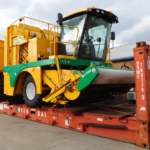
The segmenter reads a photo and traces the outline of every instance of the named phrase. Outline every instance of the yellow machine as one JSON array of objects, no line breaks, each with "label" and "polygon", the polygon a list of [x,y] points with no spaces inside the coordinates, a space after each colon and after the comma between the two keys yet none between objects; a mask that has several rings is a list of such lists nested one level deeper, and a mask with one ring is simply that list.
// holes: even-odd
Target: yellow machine
[{"label": "yellow machine", "polygon": [[0,89],[1,87],[0,92],[0,97],[2,101],[5,101],[6,100],[6,96],[4,94],[4,84],[3,73],[4,59],[4,41],[0,40],[0,52],[1,56],[0,63]]},{"label": "yellow machine", "polygon": [[[58,14],[58,20],[59,26],[27,17],[22,17],[9,26],[5,31],[4,37],[4,68],[2,63],[0,66],[1,72],[3,66],[4,84],[4,95],[2,90],[1,95],[15,96],[23,94],[23,99],[29,107],[35,107],[42,106],[43,102],[47,102],[65,104],[68,102],[77,101],[82,101],[86,102],[90,100],[101,100],[108,97],[110,98],[113,94],[113,92],[122,92],[134,86],[134,74],[133,70],[121,70],[112,68],[112,62],[106,62],[107,51],[110,37],[111,24],[118,23],[118,18],[111,11],[107,11],[93,7],[90,7],[76,11],[67,15],[62,18],[62,14]],[[47,24],[47,29],[43,29],[25,24],[26,18]],[[3,46],[3,41],[0,45],[0,51]],[[15,23],[19,21],[18,25]],[[1,58],[0,63],[3,62]],[[1,54],[3,53],[2,49]]]}]

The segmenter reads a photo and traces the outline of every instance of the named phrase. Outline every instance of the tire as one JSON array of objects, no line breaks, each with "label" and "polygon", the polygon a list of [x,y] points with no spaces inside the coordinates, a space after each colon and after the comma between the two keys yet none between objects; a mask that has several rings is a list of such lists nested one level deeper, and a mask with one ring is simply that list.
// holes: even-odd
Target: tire
[{"label": "tire", "polygon": [[27,105],[27,106],[32,108],[41,107],[42,104],[42,100],[41,95],[37,94],[36,91],[36,87],[33,77],[30,75],[26,77],[23,85],[23,99]]},{"label": "tire", "polygon": [[7,96],[4,94],[4,76],[2,76],[4,75],[0,76],[0,101],[6,101],[7,100]]}]

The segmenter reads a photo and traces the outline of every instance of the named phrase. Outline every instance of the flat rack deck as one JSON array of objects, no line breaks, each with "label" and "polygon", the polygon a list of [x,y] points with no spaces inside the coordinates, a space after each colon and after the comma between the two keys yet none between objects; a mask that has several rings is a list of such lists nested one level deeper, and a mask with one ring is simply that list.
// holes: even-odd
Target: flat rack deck
[{"label": "flat rack deck", "polygon": [[150,148],[150,45],[148,45],[144,42],[139,42],[134,50],[135,75],[136,101],[136,108],[128,107],[113,107],[96,104],[85,105],[73,107],[62,107],[54,105],[48,108],[30,108],[25,105],[9,105],[9,102],[0,102],[0,112],[3,113],[23,118],[28,119],[65,128],[78,131],[96,135],[110,138],[131,143],[135,143],[138,146],[146,148]]},{"label": "flat rack deck", "polygon": [[54,108],[30,108],[25,105],[9,105],[9,102],[1,102],[0,105],[0,112],[3,113],[27,119],[29,119],[40,122],[57,126],[74,130],[87,133],[93,134],[106,137],[123,141],[132,143],[136,143],[136,130],[137,120],[135,114],[135,109],[133,108],[124,108],[114,107],[110,108],[104,107],[98,106],[100,107],[88,105],[84,106],[69,107],[68,106],[66,110],[64,107],[57,106]]},{"label": "flat rack deck", "polygon": [[0,105],[0,113],[3,113],[27,119],[29,119],[40,122],[65,128],[66,128],[78,131],[92,134],[106,137],[123,141],[136,144],[136,134],[137,119],[135,115],[135,109],[133,108],[105,107],[89,105],[81,106],[69,107],[65,108],[60,106],[56,106],[55,108],[30,108],[25,105],[9,105],[9,102],[1,102]]}]

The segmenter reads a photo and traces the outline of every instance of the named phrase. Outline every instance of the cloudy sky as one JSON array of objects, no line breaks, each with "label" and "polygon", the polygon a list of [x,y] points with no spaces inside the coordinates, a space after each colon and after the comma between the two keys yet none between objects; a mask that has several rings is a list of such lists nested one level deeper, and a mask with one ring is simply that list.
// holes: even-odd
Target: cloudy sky
[{"label": "cloudy sky", "polygon": [[1,39],[3,39],[4,31],[6,28],[8,26],[15,20],[23,16],[26,16],[38,19],[55,24],[57,19],[57,13],[61,12],[64,16],[65,15],[71,12],[79,9],[88,7],[93,6],[107,10],[111,10],[113,13],[117,15],[119,19],[119,23],[113,25],[112,30],[116,32],[116,36],[115,45],[116,46],[134,43],[134,42],[150,40],[150,10],[149,12],[150,4],[150,0],[0,0],[0,27]]}]

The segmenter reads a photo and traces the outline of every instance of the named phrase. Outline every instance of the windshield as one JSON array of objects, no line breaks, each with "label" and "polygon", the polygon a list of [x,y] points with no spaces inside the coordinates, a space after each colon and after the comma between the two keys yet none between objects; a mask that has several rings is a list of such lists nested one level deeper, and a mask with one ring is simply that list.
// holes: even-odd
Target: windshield
[{"label": "windshield", "polygon": [[[77,39],[77,43],[76,50],[77,51],[79,47],[79,42],[81,38],[81,36],[83,29],[84,24],[86,16],[87,15],[81,15],[83,16],[79,16],[65,21],[63,21],[63,26],[73,26],[78,27],[79,31],[78,36],[77,38],[77,29],[76,28],[72,28],[66,27],[62,28],[61,41],[62,42],[72,42],[72,43],[76,42],[76,37]],[[66,55],[73,56],[75,48],[75,44],[67,43],[68,44],[64,43],[61,43],[60,46],[60,50],[61,50],[60,54]]]},{"label": "windshield", "polygon": [[111,24],[103,19],[96,16],[89,16],[86,27],[86,29],[84,33],[84,38],[82,44],[82,46],[80,52],[80,56],[84,58],[91,59],[96,59],[105,61],[106,57],[108,44],[110,36],[110,34]]}]

